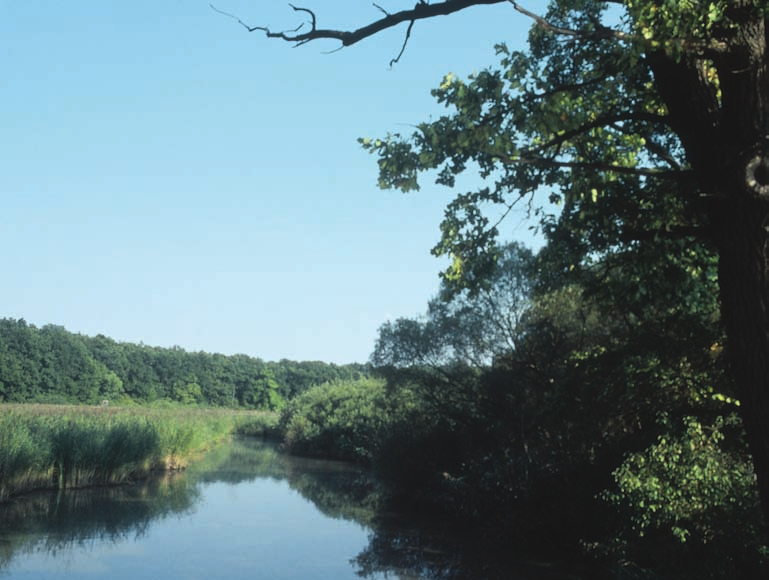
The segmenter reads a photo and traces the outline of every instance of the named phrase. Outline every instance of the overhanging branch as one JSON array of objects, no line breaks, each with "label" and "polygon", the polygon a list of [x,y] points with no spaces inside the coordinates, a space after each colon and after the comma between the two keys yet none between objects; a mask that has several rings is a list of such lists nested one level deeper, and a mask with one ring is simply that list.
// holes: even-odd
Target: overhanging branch
[{"label": "overhanging branch", "polygon": [[[310,23],[301,23],[296,28],[274,33],[268,26],[250,26],[241,19],[210,4],[212,10],[235,20],[250,32],[259,31],[264,32],[267,37],[292,42],[297,46],[321,39],[337,40],[341,43],[340,48],[350,46],[385,30],[406,22],[410,23],[406,39],[400,53],[390,64],[396,63],[402,54],[415,21],[452,14],[473,6],[500,4],[504,2],[511,4],[515,10],[533,20],[536,25],[554,34],[594,41],[612,39],[640,43],[648,49],[661,47],[658,41],[648,39],[600,25],[590,30],[578,30],[557,26],[544,18],[524,8],[513,0],[445,0],[441,2],[429,3],[425,0],[418,0],[413,8],[390,13],[374,2],[373,6],[384,16],[365,26],[352,30],[323,29],[317,27],[317,17],[311,9],[288,4],[296,12],[304,12],[310,16]],[[724,51],[726,45],[718,40],[705,43],[684,39],[679,48],[692,52],[717,54]],[[309,24],[309,30],[302,31]]]},{"label": "overhanging branch", "polygon": [[382,18],[355,30],[318,29],[316,16],[311,10],[289,4],[294,11],[307,13],[311,16],[310,29],[304,32],[299,32],[305,27],[305,23],[292,30],[278,32],[274,32],[265,26],[249,26],[239,18],[221,10],[210,4],[211,8],[219,13],[235,19],[250,32],[259,31],[264,32],[268,38],[279,39],[301,45],[316,40],[323,39],[338,40],[344,48],[355,44],[382,31],[396,26],[404,22],[410,22],[412,26],[415,21],[452,14],[472,6],[499,4],[509,0],[446,0],[437,3],[429,4],[423,0],[419,0],[413,8],[391,13],[384,11],[380,6],[374,5],[377,9],[385,14]]},{"label": "overhanging branch", "polygon": [[577,30],[557,26],[551,23],[544,18],[524,8],[514,1],[509,0],[515,10],[524,15],[534,20],[537,25],[545,30],[561,36],[570,36],[590,40],[602,40],[612,38],[623,40],[636,40],[636,37],[604,26],[599,26],[592,30]]}]

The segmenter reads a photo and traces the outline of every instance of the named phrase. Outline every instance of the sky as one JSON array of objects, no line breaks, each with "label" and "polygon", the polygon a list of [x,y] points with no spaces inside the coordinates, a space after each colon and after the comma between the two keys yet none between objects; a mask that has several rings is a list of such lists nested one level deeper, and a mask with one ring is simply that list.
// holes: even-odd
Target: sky
[{"label": "sky", "polygon": [[[243,353],[266,360],[317,360],[342,364],[367,361],[381,324],[394,318],[418,316],[436,291],[445,262],[430,255],[451,191],[424,180],[421,192],[406,194],[378,189],[376,159],[358,146],[357,137],[383,137],[389,132],[410,133],[412,126],[444,112],[429,94],[447,72],[463,76],[496,64],[493,43],[503,41],[513,48],[523,48],[530,22],[506,3],[472,8],[454,15],[416,23],[401,62],[388,66],[403,42],[405,25],[339,51],[335,42],[317,42],[298,47],[251,32],[197,0],[138,0],[110,1],[0,0],[0,245],[4,271],[0,285],[0,318],[22,318],[35,325],[55,324],[86,335],[104,334],[119,341],[227,354]],[[217,8],[237,15],[247,23],[286,30],[305,20],[282,1],[215,0]],[[305,0],[323,28],[357,28],[382,15],[370,2]],[[522,214],[508,218],[504,237],[534,244]],[[392,12],[414,3],[380,0],[379,5]]]}]

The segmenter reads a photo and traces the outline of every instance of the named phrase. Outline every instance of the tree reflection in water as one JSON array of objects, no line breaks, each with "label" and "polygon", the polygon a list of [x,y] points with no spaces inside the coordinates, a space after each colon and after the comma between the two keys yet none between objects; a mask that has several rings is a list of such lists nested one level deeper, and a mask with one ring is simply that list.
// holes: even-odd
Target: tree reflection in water
[{"label": "tree reflection in water", "polygon": [[350,464],[290,457],[279,453],[275,445],[252,439],[236,439],[232,443],[213,449],[183,472],[167,473],[127,486],[32,494],[0,507],[0,573],[17,557],[34,553],[59,554],[98,542],[115,544],[133,541],[145,535],[155,521],[171,517],[183,518],[194,510],[204,484],[221,482],[234,485],[264,478],[285,482],[327,517],[355,522],[369,530],[368,546],[351,562],[359,576],[366,578],[386,576],[406,579],[456,580],[470,577],[477,580],[555,578],[532,573],[511,574],[511,567],[497,556],[473,549],[472,542],[434,522],[418,522],[394,515],[385,515],[375,483],[364,471]]},{"label": "tree reflection in water", "polygon": [[55,493],[41,492],[18,498],[0,508],[3,534],[0,543],[0,571],[16,557],[23,554],[46,552],[54,555],[78,546],[96,542],[117,543],[133,540],[143,536],[155,521],[172,516],[182,517],[192,509],[201,492],[197,487],[190,486],[183,473],[171,472],[155,476],[134,485],[85,489],[70,489]]}]

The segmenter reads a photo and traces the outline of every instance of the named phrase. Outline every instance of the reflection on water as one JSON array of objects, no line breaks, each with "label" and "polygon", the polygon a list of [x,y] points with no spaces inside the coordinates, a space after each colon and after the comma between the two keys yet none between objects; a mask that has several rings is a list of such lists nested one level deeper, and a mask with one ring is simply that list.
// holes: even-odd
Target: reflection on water
[{"label": "reflection on water", "polygon": [[179,516],[191,512],[200,492],[198,488],[188,485],[184,478],[175,473],[170,473],[143,481],[140,485],[74,490],[57,493],[39,493],[17,499],[11,503],[0,507],[0,570],[4,569],[21,554],[47,552],[53,555],[79,546],[101,542],[115,544],[120,542],[133,541],[144,536],[152,523],[174,515]]},{"label": "reflection on water", "polygon": [[245,439],[214,449],[184,472],[167,474],[128,486],[68,491],[56,494],[35,494],[0,507],[0,575],[12,578],[168,578],[342,579],[347,578],[449,579],[540,578],[532,574],[519,572],[476,550],[466,550],[470,543],[456,534],[445,534],[445,528],[405,522],[403,518],[378,514],[376,487],[363,471],[344,463],[302,459],[281,455],[271,444]]}]

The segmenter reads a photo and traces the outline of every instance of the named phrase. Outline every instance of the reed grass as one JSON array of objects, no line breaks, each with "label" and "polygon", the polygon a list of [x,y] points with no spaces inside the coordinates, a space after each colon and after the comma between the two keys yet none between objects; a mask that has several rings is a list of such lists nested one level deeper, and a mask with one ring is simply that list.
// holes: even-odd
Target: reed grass
[{"label": "reed grass", "polygon": [[96,407],[40,404],[24,405],[2,404],[0,408],[0,503],[18,494],[35,489],[79,487],[121,483],[146,475],[152,470],[181,468],[195,454],[221,441],[244,425],[253,424],[260,413],[178,407],[164,408],[136,407]]}]

